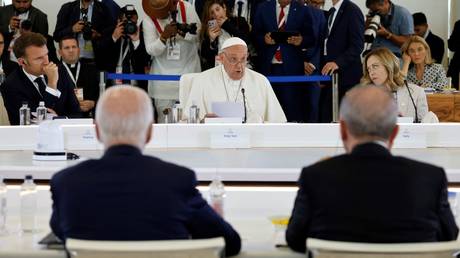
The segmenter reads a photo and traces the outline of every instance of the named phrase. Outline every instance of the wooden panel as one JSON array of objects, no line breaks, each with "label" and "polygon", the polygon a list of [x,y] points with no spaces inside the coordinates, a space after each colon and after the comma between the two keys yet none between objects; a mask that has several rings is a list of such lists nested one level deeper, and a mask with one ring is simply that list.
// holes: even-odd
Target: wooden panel
[{"label": "wooden panel", "polygon": [[454,95],[452,94],[427,94],[427,99],[430,112],[431,111],[435,113],[438,117],[441,123],[442,122],[452,122],[456,121],[454,115],[454,107],[455,109],[454,100]]},{"label": "wooden panel", "polygon": [[456,122],[460,122],[460,94],[455,94],[454,97],[455,101],[454,102],[454,119]]}]

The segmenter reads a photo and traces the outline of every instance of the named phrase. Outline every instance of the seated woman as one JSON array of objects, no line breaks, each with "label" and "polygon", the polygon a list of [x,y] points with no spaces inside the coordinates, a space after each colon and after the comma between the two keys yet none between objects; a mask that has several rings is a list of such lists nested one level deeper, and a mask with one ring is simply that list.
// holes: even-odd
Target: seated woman
[{"label": "seated woman", "polygon": [[449,84],[446,76],[446,72],[441,64],[434,63],[431,56],[431,52],[429,46],[424,39],[418,36],[411,36],[402,47],[403,59],[403,65],[401,70],[404,76],[406,76],[408,82],[418,85],[424,88],[428,87],[441,90]]},{"label": "seated woman", "polygon": [[406,82],[399,68],[399,59],[389,50],[385,48],[377,48],[366,55],[363,65],[363,77],[361,80],[361,84],[373,84],[377,86],[385,87],[392,92],[398,104],[400,116],[407,117],[413,117],[415,122],[428,122],[433,121],[437,122],[437,118],[432,112],[428,112],[428,106],[426,96],[423,88]]},{"label": "seated woman", "polygon": [[234,37],[239,37],[247,43],[249,42],[250,27],[244,17],[232,17],[223,0],[209,0],[204,4],[202,19],[202,27],[200,33],[202,67],[202,71],[215,67],[215,59],[224,41],[229,38]]}]

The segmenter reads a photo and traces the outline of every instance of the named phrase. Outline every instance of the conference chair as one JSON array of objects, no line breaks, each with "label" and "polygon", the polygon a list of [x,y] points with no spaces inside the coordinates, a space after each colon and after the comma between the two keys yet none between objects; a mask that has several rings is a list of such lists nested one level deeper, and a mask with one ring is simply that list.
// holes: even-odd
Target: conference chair
[{"label": "conference chair", "polygon": [[187,73],[189,74],[184,74],[180,77],[179,86],[179,100],[182,106],[185,106],[187,102],[190,92],[192,87],[193,79],[198,73]]},{"label": "conference chair", "polygon": [[100,241],[90,240],[66,239],[66,248],[71,257],[86,258],[219,258],[224,257],[223,249],[225,245],[223,237],[218,238],[189,240],[168,240],[146,241]]},{"label": "conference chair", "polygon": [[310,238],[307,241],[307,248],[312,254],[314,258],[429,258],[451,258],[458,254],[460,249],[460,241],[439,242],[419,243],[363,243],[349,242],[333,241]]},{"label": "conference chair", "polygon": [[4,105],[3,97],[0,94],[0,126],[3,126],[10,125],[9,119],[8,116],[6,109]]}]

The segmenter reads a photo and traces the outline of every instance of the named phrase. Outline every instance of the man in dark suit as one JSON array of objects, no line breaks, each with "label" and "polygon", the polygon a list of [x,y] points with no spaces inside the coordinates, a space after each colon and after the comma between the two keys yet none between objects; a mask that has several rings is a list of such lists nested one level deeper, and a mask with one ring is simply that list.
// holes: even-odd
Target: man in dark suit
[{"label": "man in dark suit", "polygon": [[[338,0],[332,0],[333,7],[329,11],[327,19],[327,29],[325,32],[325,38],[322,49],[322,74],[325,75],[331,74],[336,71],[338,72],[339,98],[340,100],[348,90],[359,82],[362,75],[361,54],[364,47],[364,20],[363,15],[358,6],[349,0],[344,0],[341,2]],[[321,102],[320,120],[327,123],[332,121],[332,91],[329,83],[322,89],[320,102]]]},{"label": "man in dark suit", "polygon": [[444,57],[445,45],[444,41],[438,36],[432,33],[427,22],[427,18],[423,12],[413,13],[414,27],[414,32],[419,36],[425,39],[430,48],[432,58],[434,59],[436,63],[442,63],[443,57]]},{"label": "man in dark suit", "polygon": [[306,238],[315,238],[339,241],[387,243],[448,241],[457,239],[458,230],[447,197],[447,179],[444,170],[439,167],[401,157],[393,156],[389,151],[398,132],[397,117],[399,111],[392,95],[384,89],[373,86],[359,86],[349,91],[342,102],[340,112],[340,134],[347,153],[315,164],[303,169],[298,182],[299,188],[286,234],[287,243],[295,251],[306,252]]},{"label": "man in dark suit", "polygon": [[32,6],[32,0],[13,0],[11,4],[0,8],[0,30],[4,35],[5,37],[9,37],[16,32],[20,28],[21,20],[30,20],[32,27],[32,32],[36,32],[41,34],[44,36],[48,35],[48,24],[47,15],[38,9]]},{"label": "man in dark suit", "polygon": [[27,102],[33,112],[38,106],[40,101],[44,101],[49,112],[54,113],[60,116],[76,117],[80,117],[81,113],[77,99],[71,85],[70,80],[67,74],[59,71],[57,65],[48,61],[48,50],[46,46],[46,38],[40,34],[31,32],[23,35],[16,40],[14,47],[14,52],[21,67],[8,76],[6,80],[1,86],[0,90],[4,100],[4,104],[7,110],[11,125],[19,125],[19,110],[23,102]]},{"label": "man in dark suit", "polygon": [[63,37],[59,42],[59,53],[61,57],[61,62],[58,68],[68,74],[72,82],[72,86],[79,102],[80,107],[84,117],[92,117],[96,102],[99,96],[99,75],[96,66],[92,64],[84,63],[79,62],[79,57],[80,49],[77,41],[74,36]]},{"label": "man in dark suit", "polygon": [[102,40],[105,38],[110,38],[114,25],[112,19],[106,17],[111,14],[107,6],[100,1],[90,0],[74,0],[76,1],[65,3],[61,8],[57,16],[57,21],[53,37],[57,42],[63,37],[72,34],[76,34],[81,49],[80,58],[81,62],[96,64],[100,70],[105,70],[105,62],[102,49],[100,45]]},{"label": "man in dark suit", "polygon": [[[117,21],[117,26],[113,32],[112,37],[104,39],[101,44],[104,52],[107,71],[112,73],[137,74],[144,74],[150,57],[146,52],[143,33],[141,24],[138,27],[138,15],[133,5],[127,5],[120,9],[120,15]],[[144,80],[133,83],[129,81],[115,81],[109,80],[106,85],[111,86],[117,84],[134,84],[147,92],[147,81]],[[132,25],[136,27],[136,31],[129,32],[125,31],[125,25],[128,21],[128,17]]]},{"label": "man in dark suit", "polygon": [[452,77],[452,83],[453,87],[459,89],[460,85],[459,84],[460,62],[460,20],[458,20],[455,24],[452,32],[448,40],[448,47],[450,51],[455,52],[453,57],[451,61],[450,62],[448,70],[447,75],[448,76]]},{"label": "man in dark suit", "polygon": [[[315,45],[315,34],[314,34],[310,9],[300,5],[297,1],[287,0],[272,0],[261,3],[258,7],[255,18],[253,30],[255,38],[255,44],[259,59],[258,66],[258,71],[266,76],[271,75],[281,76],[294,75],[304,75],[303,51]],[[273,84],[274,91],[286,115],[288,121],[297,122],[303,121],[306,110],[305,99],[306,99],[305,92],[302,88],[306,85],[295,85],[295,83],[281,83],[277,84]],[[271,32],[294,32],[299,34],[291,36],[286,39],[278,39],[274,36],[272,37]]]},{"label": "man in dark suit", "polygon": [[241,243],[238,233],[211,208],[196,189],[197,183],[194,172],[186,168],[172,164],[151,156],[142,155],[142,151],[152,135],[153,111],[150,98],[143,90],[129,86],[110,87],[101,97],[96,108],[96,136],[104,144],[105,152],[101,159],[85,161],[55,174],[50,183],[53,202],[53,211],[50,223],[53,232],[63,240],[70,238],[97,240],[155,240],[224,237],[226,245],[226,255],[235,255],[240,251]]}]

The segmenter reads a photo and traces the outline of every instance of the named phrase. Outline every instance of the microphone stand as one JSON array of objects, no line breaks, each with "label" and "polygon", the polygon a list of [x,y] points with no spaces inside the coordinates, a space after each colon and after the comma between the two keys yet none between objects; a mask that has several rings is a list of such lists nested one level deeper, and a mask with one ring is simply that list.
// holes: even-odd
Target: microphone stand
[{"label": "microphone stand", "polygon": [[244,116],[243,123],[247,123],[247,114],[246,103],[245,90],[243,87],[241,90],[243,98],[244,112]]}]

